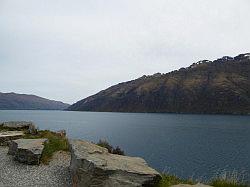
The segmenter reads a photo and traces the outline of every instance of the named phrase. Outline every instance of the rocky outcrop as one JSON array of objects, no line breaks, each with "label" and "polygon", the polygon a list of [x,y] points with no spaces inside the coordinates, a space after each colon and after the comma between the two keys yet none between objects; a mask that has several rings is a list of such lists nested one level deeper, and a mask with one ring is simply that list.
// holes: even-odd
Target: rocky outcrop
[{"label": "rocky outcrop", "polygon": [[69,141],[71,152],[71,163],[70,167],[72,175],[73,183],[76,186],[83,187],[87,186],[104,187],[124,187],[153,186],[161,178],[159,173],[153,169],[148,166],[146,162],[142,158],[132,157],[110,154],[107,149],[85,141],[77,140],[71,140]]},{"label": "rocky outcrop", "polygon": [[13,155],[15,159],[16,160],[22,163],[30,164],[33,165],[37,165],[40,163],[40,159],[44,148],[44,143],[48,140],[46,139],[17,139],[19,140],[14,140],[9,143],[9,150],[8,154]]},{"label": "rocky outcrop", "polygon": [[18,139],[24,136],[24,132],[20,131],[2,131],[4,132],[0,132],[0,146],[7,146],[9,141],[12,140]]},{"label": "rocky outcrop", "polygon": [[35,134],[37,133],[37,129],[35,124],[33,122],[19,121],[11,121],[9,122],[4,122],[0,125],[5,129],[12,130],[26,130],[29,131],[27,132],[31,134]]}]

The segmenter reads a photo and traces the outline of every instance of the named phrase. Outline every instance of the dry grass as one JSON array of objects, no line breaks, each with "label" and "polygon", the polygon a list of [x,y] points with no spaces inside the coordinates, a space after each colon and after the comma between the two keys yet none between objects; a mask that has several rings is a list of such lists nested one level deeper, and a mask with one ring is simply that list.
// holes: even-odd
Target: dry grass
[{"label": "dry grass", "polygon": [[235,171],[231,172],[227,172],[223,171],[211,180],[210,182],[198,181],[191,179],[181,179],[178,177],[173,175],[165,174],[162,175],[162,179],[160,180],[158,184],[155,185],[155,187],[168,187],[173,185],[182,184],[192,184],[190,185],[196,184],[199,182],[204,183],[208,185],[210,185],[214,187],[248,187],[248,185],[244,183],[244,175],[243,175],[240,173]]},{"label": "dry grass", "polygon": [[182,184],[195,184],[194,181],[190,180],[192,179],[188,180],[185,180],[181,179],[176,176],[172,175],[164,174],[163,173],[162,178],[159,182],[159,183],[154,186],[157,187],[168,187],[173,185]]},{"label": "dry grass", "polygon": [[220,173],[213,179],[212,180],[211,185],[217,187],[247,187],[246,183],[245,185],[244,182],[244,175],[236,171],[229,172],[225,171],[224,171]]},{"label": "dry grass", "polygon": [[48,164],[54,153],[58,151],[69,151],[69,147],[67,138],[65,136],[61,136],[60,134],[47,130],[42,130],[44,131],[38,131],[38,133],[36,135],[26,134],[24,138],[31,139],[44,138],[48,139],[48,141],[45,145],[42,155],[41,160],[42,163],[47,164]]}]

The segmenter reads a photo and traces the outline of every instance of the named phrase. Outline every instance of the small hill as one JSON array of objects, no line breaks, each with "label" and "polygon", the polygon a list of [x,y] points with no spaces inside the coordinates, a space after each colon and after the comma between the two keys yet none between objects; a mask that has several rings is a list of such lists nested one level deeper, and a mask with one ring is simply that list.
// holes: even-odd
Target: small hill
[{"label": "small hill", "polygon": [[12,93],[1,93],[0,91],[0,110],[61,110],[65,109],[70,106],[69,105],[62,102],[51,100],[40,97],[33,95],[20,94]]},{"label": "small hill", "polygon": [[186,68],[182,68],[178,70],[169,73],[163,74],[158,73],[151,76],[144,76],[135,80],[118,84],[80,101],[69,107],[68,110],[85,111],[101,111],[124,112],[160,112],[183,113],[216,114],[250,114],[250,52],[233,57],[226,56],[213,61],[205,60],[197,62]]}]

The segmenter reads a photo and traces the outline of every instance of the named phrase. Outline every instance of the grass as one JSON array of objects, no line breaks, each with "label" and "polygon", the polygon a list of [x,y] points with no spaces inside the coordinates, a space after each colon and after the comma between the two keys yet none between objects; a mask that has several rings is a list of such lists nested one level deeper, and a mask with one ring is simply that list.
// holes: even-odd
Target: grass
[{"label": "grass", "polygon": [[244,177],[245,179],[244,173],[240,173],[236,171],[230,171],[232,172],[225,171],[221,171],[221,172],[217,174],[217,175],[212,181],[210,184],[213,186],[218,187],[247,187],[246,183],[245,185],[244,182]]},{"label": "grass", "polygon": [[[193,185],[198,183],[196,182],[191,179],[185,180],[186,179],[181,179],[173,175],[164,174],[163,173],[162,178],[155,186],[156,187],[169,187],[173,185],[182,184],[189,184]],[[242,183],[237,180],[236,180],[233,178],[218,178],[213,180],[211,180],[213,181],[206,185],[210,185],[214,187],[248,187],[247,185]]]},{"label": "grass", "polygon": [[243,184],[237,183],[230,181],[219,179],[214,180],[211,184],[212,186],[217,187],[247,187],[247,185]]},{"label": "grass", "polygon": [[182,184],[196,184],[191,180],[184,180],[177,177],[173,175],[171,175],[164,174],[163,173],[162,178],[155,187],[168,187],[173,185]]},{"label": "grass", "polygon": [[48,164],[54,153],[58,151],[69,151],[69,147],[67,138],[65,136],[61,136],[60,134],[46,130],[40,130],[42,131],[38,131],[38,132],[36,135],[26,134],[24,138],[29,139],[33,139],[44,138],[48,139],[48,142],[45,143],[45,146],[42,154],[41,161],[42,163],[47,164]]},{"label": "grass", "polygon": [[[37,134],[33,135],[28,133],[28,129],[26,128],[21,128],[17,131],[23,131],[25,132],[25,136],[22,138],[29,139],[33,139],[44,138],[48,139],[48,142],[45,143],[44,148],[41,159],[41,162],[45,164],[48,164],[54,153],[58,151],[69,151],[69,147],[67,138],[64,136],[54,132],[47,130],[42,130],[37,132]],[[15,129],[13,128],[3,127],[3,125],[0,125],[0,132],[10,131],[17,130]]]}]

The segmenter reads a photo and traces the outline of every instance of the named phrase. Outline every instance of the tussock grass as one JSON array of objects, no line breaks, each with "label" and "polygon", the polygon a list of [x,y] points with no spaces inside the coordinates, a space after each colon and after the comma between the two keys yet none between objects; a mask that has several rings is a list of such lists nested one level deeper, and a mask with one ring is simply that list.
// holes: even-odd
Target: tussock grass
[{"label": "tussock grass", "polygon": [[236,171],[229,172],[225,171],[224,171],[219,174],[213,179],[212,180],[211,185],[217,187],[247,187],[247,185],[243,183],[244,179],[244,175]]},{"label": "tussock grass", "polygon": [[48,164],[54,153],[58,151],[69,151],[69,147],[67,138],[65,136],[61,136],[60,134],[47,130],[40,130],[42,131],[38,131],[38,132],[36,135],[26,134],[24,138],[29,139],[33,139],[44,138],[48,139],[48,142],[45,143],[45,146],[42,154],[41,161],[42,163],[47,164]]},{"label": "tussock grass", "polygon": [[[210,181],[212,182],[200,182],[214,187],[250,187],[244,183],[242,179],[242,176],[236,172],[224,172]],[[200,181],[195,181],[192,179],[186,179],[188,180],[178,178],[177,176],[166,174],[162,174],[162,179],[154,186],[157,187],[168,187],[173,185],[182,184],[189,184],[193,185],[198,183]]]},{"label": "tussock grass", "polygon": [[247,185],[243,184],[235,183],[230,181],[218,179],[216,180],[214,180],[211,184],[212,186],[217,187],[247,187]]},{"label": "tussock grass", "polygon": [[186,180],[178,178],[179,177],[172,175],[164,174],[163,173],[162,178],[159,182],[159,183],[154,186],[157,187],[168,187],[173,185],[182,184],[190,184],[192,185],[196,183],[190,179]]}]

